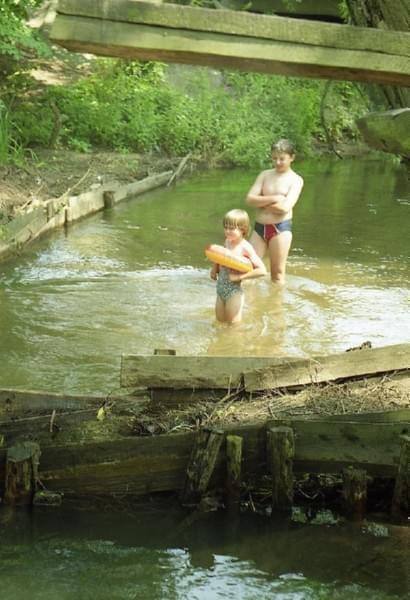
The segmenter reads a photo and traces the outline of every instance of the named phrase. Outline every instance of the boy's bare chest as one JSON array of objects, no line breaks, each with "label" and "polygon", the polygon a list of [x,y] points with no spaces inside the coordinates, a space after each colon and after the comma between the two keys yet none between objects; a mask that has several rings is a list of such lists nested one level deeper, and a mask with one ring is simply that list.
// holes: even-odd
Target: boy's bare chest
[{"label": "boy's bare chest", "polygon": [[263,195],[278,194],[287,194],[290,188],[292,181],[292,176],[290,173],[282,174],[278,174],[274,172],[267,174],[264,180],[262,189]]}]

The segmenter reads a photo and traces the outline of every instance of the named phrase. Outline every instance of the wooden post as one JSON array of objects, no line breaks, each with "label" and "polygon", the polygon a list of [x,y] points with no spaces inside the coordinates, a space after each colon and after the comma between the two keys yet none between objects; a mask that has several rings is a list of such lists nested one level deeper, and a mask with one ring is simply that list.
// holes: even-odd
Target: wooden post
[{"label": "wooden post", "polygon": [[226,496],[227,506],[229,510],[239,510],[240,506],[241,471],[242,449],[243,438],[241,436],[233,435],[228,435],[226,439],[226,457],[227,461],[226,465],[227,469],[226,476],[226,484],[227,492]]},{"label": "wooden post", "polygon": [[345,512],[353,518],[361,520],[364,516],[366,511],[367,495],[367,474],[365,470],[352,467],[350,467],[343,469],[343,490],[342,494],[343,498]]},{"label": "wooden post", "polygon": [[104,208],[108,209],[113,207],[115,203],[115,195],[114,191],[108,190],[103,192]]},{"label": "wooden post", "polygon": [[206,490],[214,469],[219,450],[223,440],[224,435],[223,431],[214,429],[205,429],[199,430],[186,472],[186,480],[182,498],[183,503],[193,503],[198,502],[203,494]]},{"label": "wooden post", "polygon": [[272,476],[272,509],[286,510],[291,508],[293,503],[293,467],[294,445],[294,435],[293,430],[289,427],[280,426],[278,427],[270,427],[267,431],[267,464]]},{"label": "wooden post", "polygon": [[399,460],[393,496],[392,507],[392,513],[397,516],[404,514],[408,514],[410,509],[410,435],[400,435],[400,451]]},{"label": "wooden post", "polygon": [[40,446],[34,442],[21,442],[7,449],[6,466],[4,503],[12,505],[24,505],[31,504],[34,493],[38,476],[38,468],[40,452]]}]

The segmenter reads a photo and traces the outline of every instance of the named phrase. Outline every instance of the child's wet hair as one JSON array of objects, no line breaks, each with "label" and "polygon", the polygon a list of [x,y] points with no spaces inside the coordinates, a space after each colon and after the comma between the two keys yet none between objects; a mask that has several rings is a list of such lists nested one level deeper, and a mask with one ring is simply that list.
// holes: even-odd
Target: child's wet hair
[{"label": "child's wet hair", "polygon": [[248,235],[250,227],[250,221],[249,216],[247,212],[241,209],[232,209],[226,213],[223,219],[223,226],[234,227],[238,228],[242,231],[244,238]]},{"label": "child's wet hair", "polygon": [[272,143],[271,150],[273,152],[281,153],[285,153],[291,156],[294,156],[296,152],[294,144],[289,140],[284,138]]}]

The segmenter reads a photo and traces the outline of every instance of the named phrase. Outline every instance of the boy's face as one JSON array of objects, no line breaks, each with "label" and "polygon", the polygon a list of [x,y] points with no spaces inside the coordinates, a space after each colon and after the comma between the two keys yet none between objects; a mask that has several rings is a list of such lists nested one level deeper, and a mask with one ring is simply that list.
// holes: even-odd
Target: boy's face
[{"label": "boy's face", "polygon": [[285,152],[281,152],[273,151],[272,154],[272,162],[275,169],[279,172],[284,172],[290,169],[292,163],[295,157]]}]

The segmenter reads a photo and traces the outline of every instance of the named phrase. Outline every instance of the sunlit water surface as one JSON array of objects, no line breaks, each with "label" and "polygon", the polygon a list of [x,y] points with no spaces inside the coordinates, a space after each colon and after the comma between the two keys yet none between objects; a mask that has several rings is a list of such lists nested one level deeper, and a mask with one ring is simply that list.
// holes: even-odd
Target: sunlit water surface
[{"label": "sunlit water surface", "polygon": [[[322,159],[317,162],[299,161],[297,168],[305,179],[305,190],[295,210],[293,248],[289,259],[288,282],[282,294],[266,279],[247,283],[244,322],[236,328],[214,323],[215,284],[211,281],[203,247],[212,242],[222,242],[222,216],[229,208],[240,207],[256,173],[216,171],[197,176],[172,188],[160,189],[70,227],[32,245],[21,257],[1,265],[0,307],[0,386],[74,393],[105,392],[119,388],[120,353],[152,353],[155,348],[173,348],[180,354],[305,356],[340,351],[369,339],[376,346],[409,341],[409,225],[410,195],[403,169],[389,162],[351,160],[342,162]],[[377,537],[357,526],[330,527],[275,523],[254,516],[233,527],[223,516],[211,515],[182,534],[176,535],[182,515],[171,513],[75,513],[65,509],[35,511],[32,520],[22,512],[10,517],[0,510],[0,600],[129,600],[220,600],[235,597],[244,600],[383,600],[409,597],[409,544],[408,529]]]},{"label": "sunlit water surface", "polygon": [[246,282],[246,304],[243,323],[235,328],[214,322],[215,283],[209,278],[209,265],[203,251],[208,242],[223,242],[221,220],[227,209],[244,206],[244,196],[256,174],[242,171],[215,171],[199,175],[172,188],[160,189],[85,220],[36,243],[19,258],[1,266],[0,307],[0,386],[71,392],[104,392],[118,388],[121,353],[152,353],[155,348],[174,348],[178,354],[306,356],[341,351],[369,339],[375,347],[409,340],[410,220],[410,192],[403,168],[390,162],[322,159],[317,162],[302,161],[296,166],[305,179],[305,188],[294,214],[294,243],[289,260],[287,285],[283,293],[273,288],[268,278]]}]

